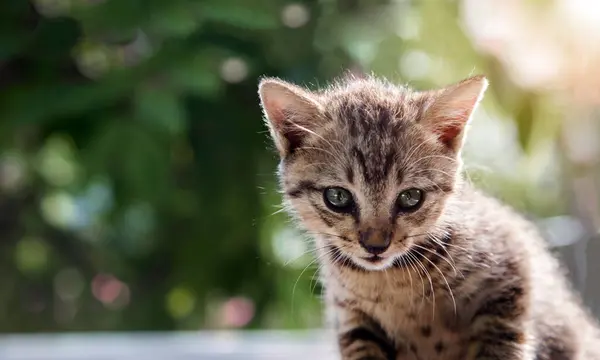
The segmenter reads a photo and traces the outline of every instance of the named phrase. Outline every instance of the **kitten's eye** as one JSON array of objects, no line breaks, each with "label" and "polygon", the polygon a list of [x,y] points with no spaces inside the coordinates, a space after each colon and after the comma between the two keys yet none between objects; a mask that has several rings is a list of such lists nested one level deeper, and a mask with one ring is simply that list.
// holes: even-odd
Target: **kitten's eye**
[{"label": "kitten's eye", "polygon": [[415,188],[411,188],[400,193],[397,203],[400,210],[405,212],[410,211],[415,211],[422,202],[423,198],[423,191]]},{"label": "kitten's eye", "polygon": [[347,211],[351,208],[354,203],[351,193],[347,190],[343,188],[337,187],[333,187],[325,189],[324,194],[324,199],[326,203],[332,210],[337,211]]}]

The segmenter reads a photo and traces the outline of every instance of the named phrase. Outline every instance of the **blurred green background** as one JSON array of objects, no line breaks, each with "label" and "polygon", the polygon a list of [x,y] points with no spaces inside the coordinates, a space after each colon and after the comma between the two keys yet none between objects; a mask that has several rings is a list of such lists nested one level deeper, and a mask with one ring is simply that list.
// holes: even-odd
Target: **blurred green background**
[{"label": "blurred green background", "polygon": [[262,122],[257,93],[257,80],[263,75],[276,76],[314,88],[347,71],[374,73],[420,89],[446,85],[476,73],[486,73],[492,85],[473,122],[464,155],[468,178],[535,219],[569,264],[572,278],[592,307],[600,297],[594,294],[598,287],[585,275],[595,270],[594,249],[600,224],[598,186],[599,175],[598,75],[600,10],[590,1],[444,1],[323,0],[315,1],[241,0],[1,0],[0,11],[0,332],[45,332],[99,330],[161,330],[237,328],[313,328],[321,326],[321,307],[309,239],[296,231],[277,207],[280,200],[274,176],[277,160]]}]

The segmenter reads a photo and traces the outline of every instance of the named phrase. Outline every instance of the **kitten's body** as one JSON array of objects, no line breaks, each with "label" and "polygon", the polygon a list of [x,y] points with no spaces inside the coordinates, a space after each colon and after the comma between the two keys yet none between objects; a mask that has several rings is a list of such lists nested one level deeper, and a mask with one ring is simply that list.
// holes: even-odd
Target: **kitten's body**
[{"label": "kitten's body", "polygon": [[[322,92],[312,93],[278,80],[263,80],[260,92],[272,135],[282,158],[280,176],[287,203],[304,228],[314,235],[321,263],[328,313],[339,335],[340,350],[344,359],[416,359],[420,360],[507,359],[549,360],[600,359],[600,337],[596,326],[567,286],[558,265],[533,227],[506,207],[465,185],[460,176],[460,151],[466,125],[487,84],[481,76],[442,90],[418,93],[372,79],[347,81]],[[325,194],[333,188],[338,197],[340,188],[353,197],[348,206],[336,208]],[[400,196],[408,189],[419,189],[423,195],[412,209],[399,203]]]},{"label": "kitten's body", "polygon": [[[401,359],[467,359],[470,338],[479,332],[471,326],[475,313],[486,307],[486,303],[497,303],[499,309],[490,309],[490,315],[513,312],[511,316],[523,318],[524,332],[498,327],[488,335],[497,338],[525,336],[517,342],[524,344],[520,359],[553,360],[582,359],[600,359],[599,337],[595,326],[573,296],[564,281],[557,262],[547,251],[545,243],[531,226],[504,206],[472,189],[467,189],[453,201],[462,203],[461,210],[453,215],[451,236],[445,238],[446,248],[436,247],[415,250],[414,254],[427,269],[432,284],[414,258],[407,268],[389,268],[382,273],[351,268],[340,263],[324,262],[323,274],[327,303],[333,319],[348,310],[357,309],[378,322],[395,344]],[[509,355],[498,354],[488,358],[513,359]],[[510,298],[520,292],[524,294],[519,300]],[[351,322],[342,332],[356,324]],[[430,260],[422,260],[423,254]]]}]

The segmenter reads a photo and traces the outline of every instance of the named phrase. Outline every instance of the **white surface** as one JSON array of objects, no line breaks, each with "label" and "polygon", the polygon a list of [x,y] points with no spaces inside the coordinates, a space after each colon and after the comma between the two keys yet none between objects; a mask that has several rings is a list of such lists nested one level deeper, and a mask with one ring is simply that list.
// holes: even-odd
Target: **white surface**
[{"label": "white surface", "polygon": [[0,336],[0,360],[153,360],[234,360],[243,359],[252,360],[263,359],[272,360],[276,359],[295,360],[315,359],[322,360],[339,360],[331,334],[320,331],[298,332],[287,332],[257,331],[255,332],[219,332],[131,333],[50,334],[30,335],[12,335]]}]

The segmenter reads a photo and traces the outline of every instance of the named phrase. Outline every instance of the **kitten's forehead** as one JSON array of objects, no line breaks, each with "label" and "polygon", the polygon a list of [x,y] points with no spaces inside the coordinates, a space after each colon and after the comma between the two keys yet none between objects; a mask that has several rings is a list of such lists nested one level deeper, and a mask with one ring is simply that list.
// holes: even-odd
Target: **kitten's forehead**
[{"label": "kitten's forehead", "polygon": [[326,111],[332,123],[324,134],[326,138],[333,139],[342,146],[345,154],[345,163],[340,165],[347,167],[346,171],[350,181],[356,176],[360,176],[364,181],[372,186],[383,185],[391,175],[398,179],[398,170],[396,164],[421,138],[415,128],[415,124],[422,115],[427,103],[427,97],[414,93],[407,89],[388,87],[375,87],[370,84],[359,84],[351,88],[330,95],[326,102],[327,106]]},{"label": "kitten's forehead", "polygon": [[[348,119],[354,119],[363,120],[365,125],[369,126],[373,124],[386,125],[386,120],[392,118],[408,121],[414,121],[422,115],[422,111],[428,106],[433,98],[433,92],[417,92],[408,88],[395,86],[381,80],[371,79],[367,81],[356,81],[345,87],[334,87],[323,94],[322,98],[327,110],[338,120],[343,122]],[[375,121],[380,119],[382,122]]]},{"label": "kitten's forehead", "polygon": [[386,147],[394,143],[420,119],[431,99],[426,93],[417,93],[405,88],[389,86],[383,86],[369,82],[364,83],[360,82],[347,89],[339,90],[332,93],[325,101],[327,114],[333,121],[333,126],[350,140],[354,141],[358,145],[368,145],[375,142],[380,146]]}]

